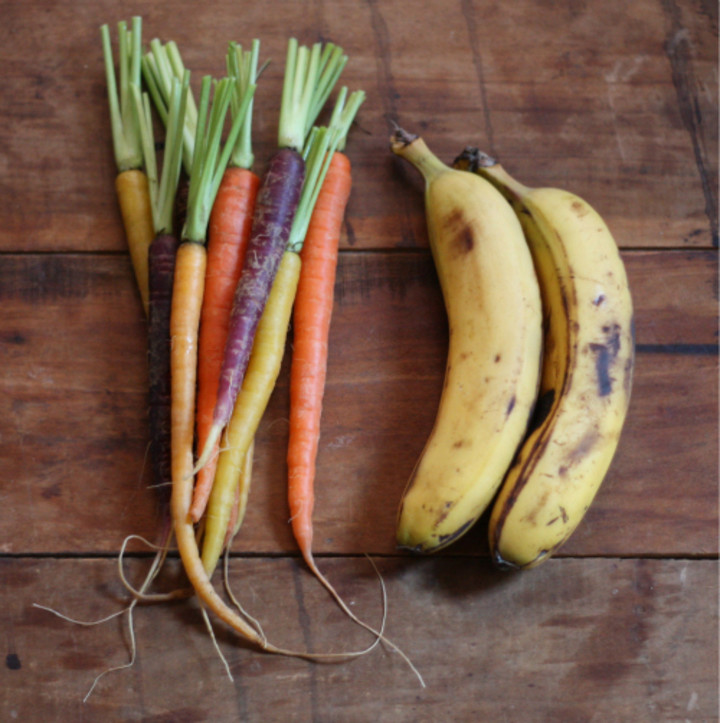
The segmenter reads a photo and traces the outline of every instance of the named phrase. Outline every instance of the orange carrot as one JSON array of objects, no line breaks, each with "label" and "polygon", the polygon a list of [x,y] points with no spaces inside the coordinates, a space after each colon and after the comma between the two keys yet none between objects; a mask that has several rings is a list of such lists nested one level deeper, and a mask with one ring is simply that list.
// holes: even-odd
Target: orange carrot
[{"label": "orange carrot", "polygon": [[[255,205],[261,178],[251,171],[254,160],[252,141],[252,103],[251,99],[212,208],[208,231],[208,263],[206,275],[206,287],[201,319],[199,344],[197,409],[196,414],[197,450],[205,448],[212,424],[235,290],[239,281],[252,228]],[[227,74],[232,80],[231,110],[233,117],[242,109],[242,101],[249,86],[257,83],[260,40],[254,39],[249,50],[245,50],[236,42],[229,42],[226,57]],[[198,471],[191,508],[191,518],[197,523],[204,513],[214,480],[219,446],[216,442],[209,462]],[[252,458],[244,465],[248,471],[252,469]]]},{"label": "orange carrot", "polygon": [[333,297],[339,240],[344,214],[351,188],[351,168],[347,155],[335,151],[314,208],[301,252],[302,268],[296,296],[293,321],[294,333],[290,383],[290,418],[287,460],[288,466],[288,498],[293,532],[307,564],[315,571],[312,552],[315,463],[318,449],[322,403],[325,383],[328,351],[328,337],[333,304]]},{"label": "orange carrot", "polygon": [[[225,172],[211,213],[208,232],[208,255],[204,298],[200,325],[198,371],[197,416],[197,449],[203,448],[212,424],[232,302],[240,274],[251,229],[254,205],[260,181],[259,177],[248,169],[229,167]],[[217,449],[206,464],[198,473],[191,510],[193,521],[198,522],[204,511],[213,482],[217,460]]]},{"label": "orange carrot", "polygon": [[206,250],[203,242],[183,241],[178,248],[175,265],[170,322],[171,350],[171,457],[173,488],[172,498],[173,518],[178,507],[184,510],[189,503],[188,499],[176,499],[179,482],[188,478],[192,479],[197,351],[197,333],[200,317],[206,266]]}]

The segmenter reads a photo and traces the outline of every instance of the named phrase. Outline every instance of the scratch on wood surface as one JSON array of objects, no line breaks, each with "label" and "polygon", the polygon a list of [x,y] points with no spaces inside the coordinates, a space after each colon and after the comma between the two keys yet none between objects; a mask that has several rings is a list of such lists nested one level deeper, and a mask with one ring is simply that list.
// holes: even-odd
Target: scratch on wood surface
[{"label": "scratch on wood surface", "polygon": [[[294,596],[297,604],[298,612],[298,619],[305,647],[308,652],[314,652],[313,643],[313,638],[311,628],[311,618],[309,614],[305,603],[302,585],[300,566],[295,564],[291,559],[290,564],[292,571],[292,576],[294,591]],[[318,685],[316,666],[309,662],[309,675],[308,682],[310,710],[308,720],[317,720],[317,712],[319,708]]]},{"label": "scratch on wood surface", "polygon": [[690,137],[705,200],[705,211],[709,220],[713,246],[718,246],[718,209],[715,191],[712,184],[712,162],[708,152],[705,131],[705,122],[698,96],[698,84],[694,74],[692,40],[687,29],[683,26],[680,11],[674,0],[663,0],[663,7],[670,21],[670,25],[665,44],[665,50],[671,66],[672,80],[676,93],[680,117]]},{"label": "scratch on wood surface", "polygon": [[484,74],[483,65],[478,41],[475,11],[472,0],[461,0],[462,13],[465,18],[474,67],[478,80],[481,97],[486,137],[485,146],[486,152],[493,156],[497,155],[494,142],[494,136]]},{"label": "scratch on wood surface", "polygon": [[398,123],[398,112],[396,102],[399,96],[396,88],[392,70],[389,32],[387,24],[379,8],[377,0],[367,0],[367,4],[370,10],[372,31],[376,42],[376,49],[378,84],[382,101],[385,107],[385,117],[388,123]]}]

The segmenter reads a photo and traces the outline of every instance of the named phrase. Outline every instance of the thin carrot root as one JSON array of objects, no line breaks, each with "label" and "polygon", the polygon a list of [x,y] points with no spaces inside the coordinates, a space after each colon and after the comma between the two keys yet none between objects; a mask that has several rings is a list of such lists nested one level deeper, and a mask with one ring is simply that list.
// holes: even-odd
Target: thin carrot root
[{"label": "thin carrot root", "polygon": [[[110,667],[96,676],[93,680],[90,687],[83,698],[83,704],[88,700],[102,678],[111,673],[131,668],[135,663],[137,655],[137,645],[134,624],[134,608],[140,603],[152,603],[165,602],[189,597],[192,593],[192,589],[184,588],[161,594],[150,594],[146,592],[159,573],[165,561],[169,547],[171,527],[168,525],[163,531],[161,545],[154,544],[139,535],[128,535],[123,541],[118,558],[118,566],[119,576],[124,587],[129,591],[133,598],[129,604],[120,610],[98,619],[88,621],[71,617],[55,609],[33,602],[33,607],[47,611],[67,622],[87,627],[97,626],[128,613],[128,630],[130,649],[130,656],[127,662]],[[126,578],[123,567],[123,560],[128,543],[133,539],[139,540],[157,552],[139,588],[135,588]]]},{"label": "thin carrot root", "polygon": [[306,563],[313,574],[326,589],[343,611],[349,616],[351,620],[376,636],[376,643],[383,642],[402,657],[418,679],[422,687],[426,687],[423,677],[407,655],[394,643],[384,635],[385,624],[387,612],[387,595],[384,581],[376,565],[370,556],[366,556],[370,562],[380,582],[383,601],[383,619],[381,627],[377,630],[362,620],[349,608],[335,588],[319,569],[311,551],[304,551],[303,555]]}]

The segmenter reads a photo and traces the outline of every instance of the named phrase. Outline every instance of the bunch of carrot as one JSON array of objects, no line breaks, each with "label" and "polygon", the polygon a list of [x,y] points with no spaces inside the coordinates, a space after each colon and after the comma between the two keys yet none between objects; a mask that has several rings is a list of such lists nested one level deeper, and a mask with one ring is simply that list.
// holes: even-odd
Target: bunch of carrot
[{"label": "bunch of carrot", "polygon": [[[116,84],[108,28],[102,28],[118,180],[117,191],[138,286],[149,321],[150,417],[155,483],[164,494],[171,490],[162,547],[166,549],[173,531],[185,572],[202,604],[250,641],[267,651],[316,659],[332,659],[365,652],[320,655],[291,651],[272,645],[242,610],[233,610],[215,591],[210,578],[242,521],[249,491],[254,438],[280,370],[291,320],[294,327],[288,455],[288,501],[293,531],[308,566],[352,619],[374,633],[373,647],[384,635],[354,616],[318,569],[312,554],[312,517],[315,473],[339,237],[351,185],[350,161],[343,152],[347,135],[365,94],[340,89],[327,127],[315,125],[348,59],[333,43],[300,46],[293,38],[288,43],[278,129],[278,146],[261,178],[255,174],[251,135],[253,99],[258,76],[259,41],[253,41],[250,51],[229,43],[224,78],[203,77],[198,107],[189,88],[189,76],[176,45],[153,40],[143,56],[140,18],[133,18],[132,29],[119,23],[119,93]],[[167,132],[161,178],[155,163],[150,98]],[[187,208],[179,216],[175,208],[187,185]]]}]

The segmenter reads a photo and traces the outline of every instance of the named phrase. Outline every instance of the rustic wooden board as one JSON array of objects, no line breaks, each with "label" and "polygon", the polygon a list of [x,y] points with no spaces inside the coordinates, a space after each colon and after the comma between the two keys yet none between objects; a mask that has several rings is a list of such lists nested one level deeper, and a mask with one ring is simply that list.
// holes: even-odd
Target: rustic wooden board
[{"label": "rustic wooden board", "polygon": [[[114,552],[127,533],[151,535],[156,526],[152,495],[145,475],[147,447],[144,324],[126,256],[7,256],[0,270],[3,310],[0,333],[7,347],[0,411],[9,422],[0,444],[5,464],[4,498],[17,513],[7,520],[2,550],[11,553],[88,551]],[[338,274],[319,467],[316,546],[319,553],[393,552],[395,511],[403,487],[431,427],[442,382],[447,338],[442,302],[429,254],[425,253],[343,253]],[[625,257],[636,300],[638,363],[631,411],[617,457],[591,513],[562,554],[706,554],[715,549],[717,530],[715,513],[717,374],[715,302],[716,267],[714,251],[626,252]],[[259,431],[254,484],[244,532],[237,543],[239,549],[267,552],[296,550],[287,522],[284,452],[287,441],[287,364]],[[453,552],[485,552],[483,524]]]},{"label": "rustic wooden board", "polygon": [[[234,18],[238,41],[263,40],[263,57],[274,61],[263,76],[257,95],[255,133],[258,167],[263,168],[276,141],[277,111],[286,38],[293,33],[304,43],[327,37],[345,48],[351,59],[343,78],[351,88],[364,87],[368,96],[349,146],[356,182],[343,243],[356,248],[385,248],[426,245],[420,198],[408,186],[409,171],[387,149],[391,120],[423,134],[439,155],[448,162],[468,143],[484,146],[528,184],[568,186],[598,207],[623,247],[709,246],[717,241],[717,8],[700,1],[613,3],[596,6],[526,2],[499,10],[468,0],[407,5],[403,0],[384,2],[283,3],[281,13],[268,13],[263,3],[218,2],[193,23],[196,3],[124,3],[121,8],[107,0],[82,5],[4,0],[1,93],[6,100],[0,132],[4,174],[0,175],[0,251],[74,251],[123,250],[124,244],[113,189],[114,170],[98,27],[142,13],[145,38],[177,39],[198,88],[202,73],[222,73],[224,45]],[[520,38],[531,38],[532,53],[518,51]],[[442,32],[426,33],[440,22]]]},{"label": "rustic wooden board", "polygon": [[[718,434],[718,5],[707,0],[482,3],[478,0],[392,0],[201,4],[190,0],[64,3],[53,0],[0,0],[0,297],[1,301],[0,458],[0,631],[7,650],[0,672],[0,720],[84,721],[385,720],[634,721],[718,720]],[[128,598],[118,581],[115,556],[127,534],[155,537],[158,523],[147,468],[145,324],[133,281],[113,187],[114,171],[99,28],[138,13],[144,17],[144,38],[177,39],[198,89],[202,74],[222,72],[225,41],[261,38],[263,58],[272,60],[257,91],[254,133],[258,172],[274,150],[286,38],[335,40],[350,54],[343,81],[368,93],[348,143],[355,183],[343,229],[319,469],[315,548],[321,565],[357,613],[377,625],[381,606],[379,585],[363,552],[376,555],[389,595],[388,635],[412,657],[428,683],[424,690],[398,655],[385,647],[345,665],[319,665],[251,652],[220,626],[217,637],[236,679],[227,680],[194,601],[137,610],[138,658],[133,668],[104,678],[88,704],[80,702],[95,675],[128,659],[124,619],[85,629],[32,607],[37,601],[89,620],[119,610]],[[556,559],[528,574],[502,575],[488,563],[484,519],[458,544],[427,560],[394,549],[395,512],[402,488],[432,423],[444,371],[447,326],[427,243],[420,176],[387,149],[393,122],[419,134],[448,163],[467,144],[482,146],[526,184],[566,187],[589,200],[608,221],[626,261],[635,300],[638,355],[632,405],[617,457],[589,515]],[[286,365],[258,434],[254,487],[231,567],[235,587],[275,641],[317,650],[364,646],[369,636],[347,620],[303,567],[290,532],[285,496],[288,389]],[[150,562],[146,547],[134,542],[126,568],[136,582]],[[172,558],[160,586],[180,581],[180,563]]]},{"label": "rustic wooden board", "polygon": [[[661,560],[552,560],[538,570],[517,575],[500,574],[477,560],[436,558],[423,560],[378,560],[387,588],[389,607],[386,633],[413,661],[426,683],[425,689],[397,654],[384,647],[351,662],[326,665],[270,656],[245,648],[228,630],[214,626],[235,681],[229,682],[193,601],[138,609],[135,616],[138,656],[133,668],[103,677],[87,703],[81,702],[94,677],[110,666],[126,663],[129,654],[125,618],[85,629],[31,606],[37,602],[90,621],[121,609],[126,596],[110,560],[0,560],[0,618],[6,633],[6,664],[0,668],[0,716],[1,720],[154,721],[308,720],[317,721],[432,721],[443,720],[580,721],[601,720],[708,721],[717,719],[717,563],[713,561]],[[364,647],[370,636],[346,619],[312,578],[294,560],[240,559],[231,562],[231,580],[242,603],[258,617],[270,639],[305,650],[332,651]],[[323,567],[357,614],[375,625],[380,621],[381,607],[377,581],[366,559],[324,560]],[[147,562],[131,561],[128,572],[138,580]],[[170,578],[178,565],[171,561]]]}]

